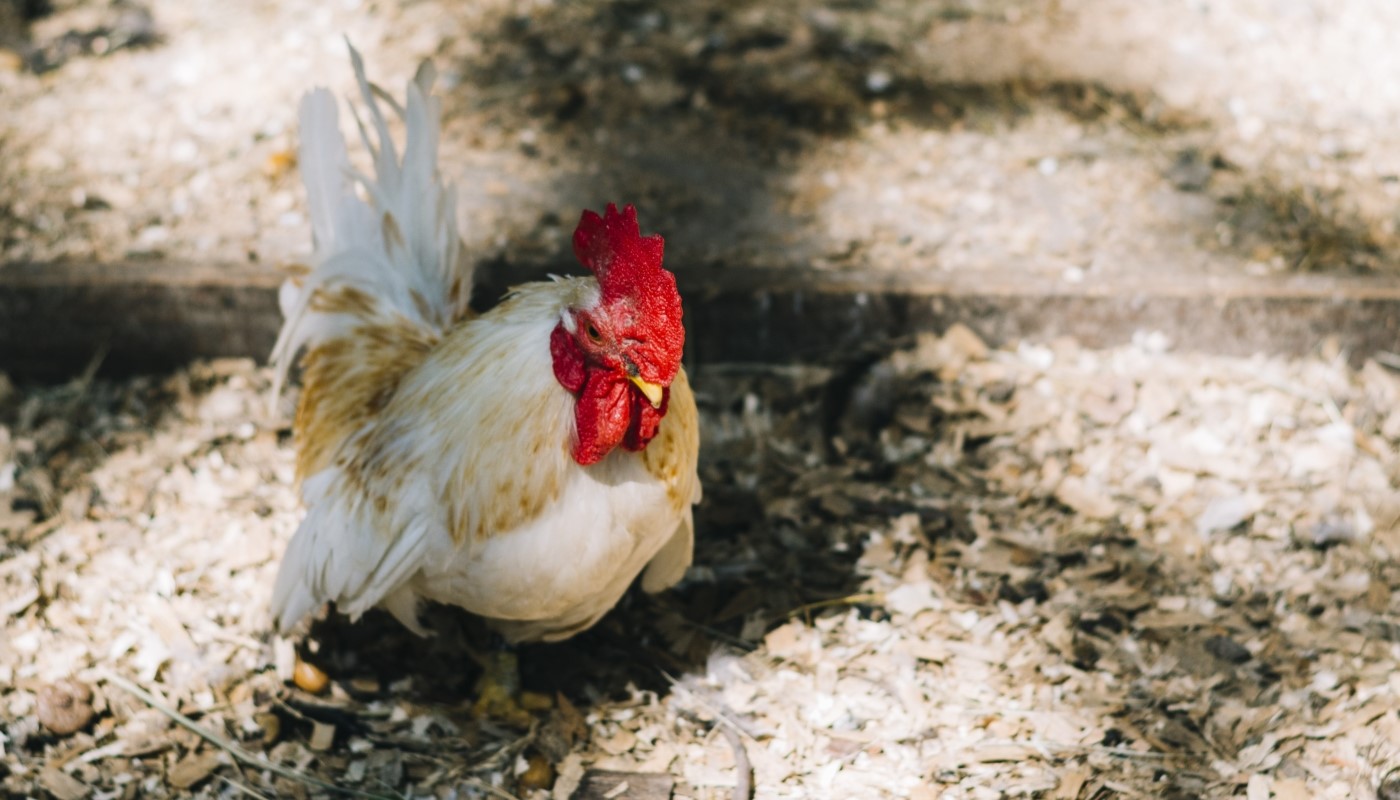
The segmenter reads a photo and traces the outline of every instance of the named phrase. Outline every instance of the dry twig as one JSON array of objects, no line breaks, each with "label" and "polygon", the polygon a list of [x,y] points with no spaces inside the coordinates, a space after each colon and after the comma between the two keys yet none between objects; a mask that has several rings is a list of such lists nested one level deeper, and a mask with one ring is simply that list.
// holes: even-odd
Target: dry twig
[{"label": "dry twig", "polygon": [[137,685],[118,675],[108,673],[103,676],[103,680],[133,695],[186,729],[228,753],[234,759],[255,768],[267,770],[278,776],[327,790],[374,800],[399,800],[392,796],[380,795],[340,786],[280,765],[259,757],[226,738],[200,725],[193,720],[168,705]]},{"label": "dry twig", "polygon": [[732,795],[733,800],[750,800],[753,796],[753,769],[741,737],[734,729],[728,726],[720,726],[720,731],[733,749],[736,773],[736,782]]}]

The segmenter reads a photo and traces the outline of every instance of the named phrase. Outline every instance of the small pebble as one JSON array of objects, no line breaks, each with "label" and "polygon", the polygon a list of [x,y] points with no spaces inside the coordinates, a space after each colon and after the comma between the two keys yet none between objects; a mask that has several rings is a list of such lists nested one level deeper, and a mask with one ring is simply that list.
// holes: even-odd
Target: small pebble
[{"label": "small pebble", "polygon": [[1376,794],[1378,800],[1400,800],[1400,767],[1396,767],[1387,772],[1381,781],[1377,789]]},{"label": "small pebble", "polygon": [[519,776],[519,788],[523,791],[548,790],[553,784],[555,775],[552,765],[542,756],[538,754],[532,754],[528,759],[528,765],[525,771]]},{"label": "small pebble", "polygon": [[293,682],[301,689],[313,694],[318,694],[325,690],[329,683],[328,675],[318,667],[298,658],[293,675]]},{"label": "small pebble", "polygon": [[1241,664],[1250,660],[1253,656],[1247,648],[1227,636],[1212,636],[1205,643],[1206,650],[1218,658],[1233,664]]},{"label": "small pebble", "polygon": [[41,724],[52,733],[63,736],[72,734],[86,727],[95,715],[92,705],[93,694],[90,686],[71,679],[65,679],[56,683],[45,686],[39,690],[37,698],[37,716]]}]

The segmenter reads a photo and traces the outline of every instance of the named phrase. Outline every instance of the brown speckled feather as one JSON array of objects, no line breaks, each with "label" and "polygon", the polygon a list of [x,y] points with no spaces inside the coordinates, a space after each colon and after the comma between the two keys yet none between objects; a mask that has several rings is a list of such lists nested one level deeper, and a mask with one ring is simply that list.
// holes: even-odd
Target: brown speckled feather
[{"label": "brown speckled feather", "polygon": [[662,421],[656,436],[640,454],[648,472],[667,487],[667,497],[678,512],[699,500],[700,488],[695,468],[699,447],[699,430],[698,413],[687,375],[683,368],[672,383],[668,413]]},{"label": "brown speckled feather", "polygon": [[300,482],[331,465],[335,452],[354,435],[365,428],[384,408],[396,390],[403,375],[422,361],[437,342],[437,337],[403,321],[387,323],[366,322],[344,337],[325,342],[308,352],[302,361],[302,389],[295,421],[297,448],[297,477]]}]

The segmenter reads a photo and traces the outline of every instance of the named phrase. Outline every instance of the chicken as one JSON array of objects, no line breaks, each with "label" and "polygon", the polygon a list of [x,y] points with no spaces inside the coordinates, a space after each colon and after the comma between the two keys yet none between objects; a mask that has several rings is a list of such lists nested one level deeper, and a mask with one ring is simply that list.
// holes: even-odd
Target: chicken
[{"label": "chicken", "polygon": [[[439,100],[430,94],[435,73],[426,62],[411,82],[402,108],[366,80],[360,54],[350,51],[369,125],[357,116],[361,137],[373,158],[373,176],[355,172],[348,159],[334,97],[323,88],[310,92],[300,104],[300,156],[314,236],[313,267],[281,288],[285,322],[273,353],[279,391],[293,359],[302,351],[302,392],[296,414],[297,472],[307,513],[281,560],[271,605],[279,629],[288,630],[329,601],[352,618],[379,606],[422,635],[417,611],[424,600],[456,605],[488,620],[510,642],[560,640],[590,627],[613,607],[639,573],[643,590],[654,593],[678,582],[692,559],[692,505],[699,501],[697,409],[681,360],[685,337],[675,277],[662,267],[663,238],[641,235],[634,207],[582,212],[572,249],[593,277],[565,277],[517,286],[493,310],[477,315],[468,308],[472,275],[456,227],[453,191],[437,171]],[[400,160],[380,100],[401,117],[407,133]]]}]

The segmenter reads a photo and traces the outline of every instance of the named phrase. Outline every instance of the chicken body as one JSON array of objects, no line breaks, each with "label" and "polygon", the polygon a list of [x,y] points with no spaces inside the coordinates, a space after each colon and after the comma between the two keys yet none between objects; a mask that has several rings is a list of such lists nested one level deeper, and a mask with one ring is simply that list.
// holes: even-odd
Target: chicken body
[{"label": "chicken body", "polygon": [[367,183],[369,204],[355,197],[330,95],[315,92],[304,101],[302,158],[316,236],[317,262],[309,276],[285,286],[282,299],[288,319],[274,358],[284,370],[291,355],[305,348],[303,390],[297,413],[298,467],[307,514],[288,548],[274,590],[273,613],[284,631],[330,600],[352,617],[380,605],[420,634],[416,610],[423,599],[458,605],[491,621],[512,641],[562,639],[595,624],[643,570],[642,589],[655,592],[677,582],[690,564],[693,536],[691,505],[699,500],[697,412],[684,371],[676,368],[655,434],[637,451],[617,446],[587,466],[577,458],[576,393],[561,383],[550,339],[601,302],[603,291],[597,278],[564,278],[516,287],[502,304],[476,317],[466,310],[471,278],[461,266],[449,192],[436,173],[436,106],[428,94],[432,73],[423,71],[409,88],[405,113],[408,143],[400,166],[357,57],[356,70],[379,134],[375,181]]}]

